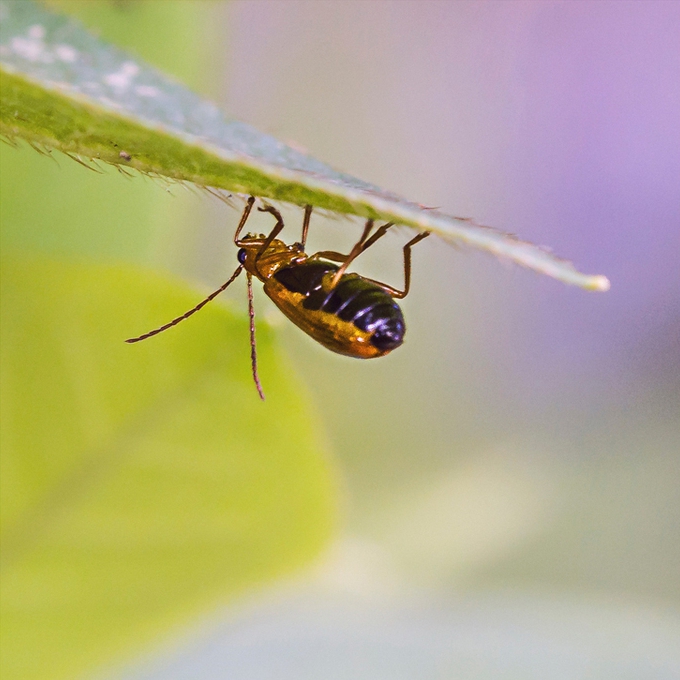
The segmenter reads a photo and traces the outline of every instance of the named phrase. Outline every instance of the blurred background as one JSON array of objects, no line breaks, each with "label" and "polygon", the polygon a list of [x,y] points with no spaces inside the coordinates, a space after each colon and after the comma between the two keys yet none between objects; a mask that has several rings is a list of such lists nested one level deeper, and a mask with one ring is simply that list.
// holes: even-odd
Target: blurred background
[{"label": "blurred background", "polygon": [[[402,195],[548,245],[590,273],[608,274],[612,292],[592,295],[430,239],[414,253],[414,290],[404,304],[409,328],[406,345],[383,361],[362,363],[331,355],[284,322],[280,334],[323,415],[344,482],[346,523],[311,585],[303,579],[291,601],[263,602],[239,625],[232,624],[176,658],[176,678],[229,671],[234,660],[245,677],[680,677],[680,630],[676,616],[680,595],[680,156],[680,6],[670,2],[291,2],[232,2],[223,9],[226,74],[222,102],[229,113],[306,150],[334,166]],[[383,280],[400,282],[403,235],[393,235],[363,257],[358,270]],[[315,222],[309,250],[346,247],[359,232],[344,222]],[[148,677],[173,677],[172,661]],[[228,240],[228,232],[218,240],[211,233],[205,252]],[[223,278],[225,257],[218,258],[213,281]],[[299,210],[287,213],[289,224],[299,224]]]},{"label": "blurred background", "polygon": [[[409,329],[404,347],[379,362],[360,362],[330,354],[288,323],[259,294],[257,308],[274,326],[325,425],[341,490],[342,521],[330,545],[309,569],[264,590],[256,590],[110,676],[137,680],[195,678],[523,678],[680,678],[680,124],[680,4],[672,2],[450,2],[287,0],[165,4],[201,6],[199,22],[176,27],[202,36],[203,56],[193,53],[193,75],[184,73],[183,54],[174,73],[233,115],[342,170],[415,201],[544,243],[588,273],[608,275],[613,287],[607,294],[587,293],[430,237],[414,250],[412,291],[403,304]],[[184,220],[165,225],[163,216],[176,211],[158,188],[145,247],[129,253],[133,229],[125,219],[98,238],[81,232],[74,247],[87,255],[103,251],[87,239],[108,239],[105,259],[136,261],[208,284],[220,284],[234,265],[231,238],[238,213],[207,197],[180,197]],[[401,246],[410,236],[404,229],[388,235],[356,263],[358,272],[398,285],[402,279]],[[308,250],[346,249],[361,233],[358,221],[314,216]],[[134,3],[111,3],[125,48],[125,18]],[[284,206],[291,240],[300,224],[301,210]],[[32,245],[49,252],[63,250],[64,234]],[[102,197],[96,211],[110,221],[115,199]],[[95,10],[80,6],[80,18],[96,28]],[[144,36],[146,60],[154,61],[152,31]],[[234,304],[243,304],[242,290],[228,293]],[[135,188],[116,177],[119,193]]]}]

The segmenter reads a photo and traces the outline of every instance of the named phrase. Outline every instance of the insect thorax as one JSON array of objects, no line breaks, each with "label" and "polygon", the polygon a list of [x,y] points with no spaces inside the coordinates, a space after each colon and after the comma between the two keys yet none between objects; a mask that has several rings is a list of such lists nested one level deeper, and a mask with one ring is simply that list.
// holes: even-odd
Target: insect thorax
[{"label": "insect thorax", "polygon": [[263,282],[270,278],[281,268],[303,262],[308,258],[299,244],[287,245],[278,239],[274,239],[263,253],[259,254],[265,239],[264,235],[254,236],[249,234],[241,242],[242,251],[245,255],[241,261],[245,269]]}]

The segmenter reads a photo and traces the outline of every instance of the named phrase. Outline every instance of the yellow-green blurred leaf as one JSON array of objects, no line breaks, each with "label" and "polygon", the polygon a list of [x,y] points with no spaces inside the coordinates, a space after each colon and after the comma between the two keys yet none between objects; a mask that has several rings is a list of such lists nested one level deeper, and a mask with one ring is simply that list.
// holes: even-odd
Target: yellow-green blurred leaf
[{"label": "yellow-green blurred leaf", "polygon": [[129,655],[200,611],[298,566],[317,553],[331,532],[334,515],[334,486],[314,415],[272,344],[267,325],[259,325],[259,359],[267,400],[261,404],[251,380],[246,314],[233,315],[215,302],[187,323],[137,346],[122,341],[193,306],[201,294],[133,268],[85,265],[22,256],[4,260],[2,268],[1,370],[2,374],[2,678],[77,678],[84,672]]}]

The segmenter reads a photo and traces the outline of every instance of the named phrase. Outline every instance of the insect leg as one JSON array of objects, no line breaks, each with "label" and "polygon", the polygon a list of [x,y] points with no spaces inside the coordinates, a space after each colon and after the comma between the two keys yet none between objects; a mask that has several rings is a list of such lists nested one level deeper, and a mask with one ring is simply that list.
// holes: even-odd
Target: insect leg
[{"label": "insect leg", "polygon": [[354,246],[340,267],[335,274],[331,282],[331,289],[335,287],[351,263],[363,250],[363,246],[367,239],[374,225],[374,220],[370,219],[366,222],[361,238]]},{"label": "insect leg", "polygon": [[246,223],[255,201],[255,197],[250,196],[247,201],[246,206],[243,213],[235,234],[234,239],[234,244],[240,247],[244,244],[240,241],[239,236]]},{"label": "insect leg", "polygon": [[308,259],[309,262],[321,259],[324,259],[342,263],[347,259],[348,255],[336,252],[337,251],[321,251],[311,255]]},{"label": "insect leg", "polygon": [[380,286],[394,298],[402,299],[407,296],[410,288],[411,272],[411,250],[412,246],[429,236],[431,232],[421,232],[407,243],[403,248],[404,258],[404,274],[405,282],[404,289],[400,291],[389,285],[372,279],[367,279]]},{"label": "insect leg", "polygon": [[257,356],[255,330],[255,315],[253,301],[252,276],[250,272],[246,272],[247,276],[248,305],[250,324],[251,365],[253,378],[259,395],[263,401],[265,398],[259,378],[257,366]]},{"label": "insect leg", "polygon": [[274,227],[262,244],[256,255],[254,262],[256,269],[258,261],[274,239],[281,231],[284,227],[284,223],[280,212],[271,206],[266,205],[257,209],[262,212],[268,212],[275,216],[277,221]]},{"label": "insect leg", "polygon": [[306,244],[310,221],[311,215],[313,210],[313,206],[307,205],[305,207],[303,223],[301,240],[300,244],[303,251],[304,251]]},{"label": "insect leg", "polygon": [[272,206],[266,204],[262,207],[258,207],[258,211],[263,212],[267,212],[273,215],[277,220],[274,227],[264,242],[258,254],[258,256],[266,250],[266,249],[276,237],[284,227],[283,219],[279,211]]},{"label": "insect leg", "polygon": [[362,245],[361,252],[362,253],[368,248],[374,244],[378,239],[385,235],[389,228],[395,225],[391,222],[383,225]]},{"label": "insect leg", "polygon": [[[343,263],[348,259],[349,255],[345,255],[337,252],[338,251],[320,251],[309,257],[310,261],[321,259],[325,259]],[[384,235],[390,227],[394,226],[394,223],[388,223],[383,225],[366,241],[362,244],[360,253],[362,253]]]},{"label": "insect leg", "polygon": [[229,280],[199,303],[195,307],[178,317],[158,328],[142,335],[138,337],[132,338],[125,340],[126,343],[133,343],[141,341],[158,334],[168,329],[189,317],[198,311],[204,306],[227,288],[241,273],[243,266],[239,265]]}]

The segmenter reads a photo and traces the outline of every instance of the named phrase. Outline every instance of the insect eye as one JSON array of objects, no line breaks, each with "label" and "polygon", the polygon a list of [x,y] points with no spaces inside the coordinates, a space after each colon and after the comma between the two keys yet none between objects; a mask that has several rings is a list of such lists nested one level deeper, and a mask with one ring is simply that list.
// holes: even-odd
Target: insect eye
[{"label": "insect eye", "polygon": [[245,264],[247,254],[245,249],[243,248],[242,248],[238,251],[237,258],[240,264]]}]

